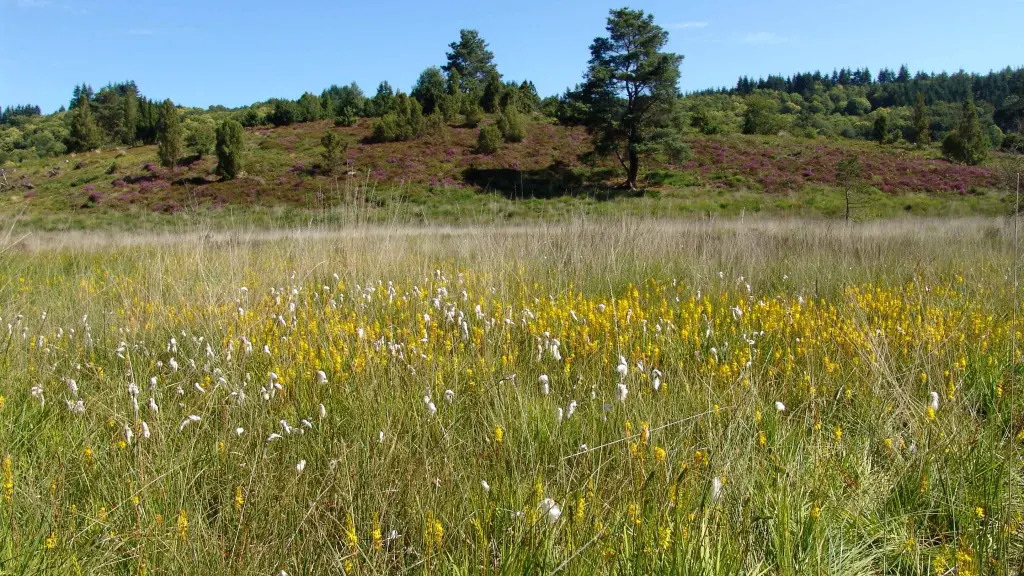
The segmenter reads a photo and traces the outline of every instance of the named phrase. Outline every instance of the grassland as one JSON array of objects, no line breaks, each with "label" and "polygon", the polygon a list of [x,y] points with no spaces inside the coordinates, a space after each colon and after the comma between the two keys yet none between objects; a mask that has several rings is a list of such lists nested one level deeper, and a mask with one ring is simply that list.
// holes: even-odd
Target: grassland
[{"label": "grassland", "polygon": [[[941,216],[1003,215],[1010,212],[1000,166],[1010,159],[999,155],[988,167],[954,166],[939,158],[936,150],[847,141],[734,135],[688,138],[691,158],[678,166],[656,157],[646,164],[643,192],[626,192],[616,188],[622,176],[610,160],[584,161],[591,144],[583,131],[533,119],[525,142],[507,145],[493,156],[474,152],[477,130],[451,126],[443,134],[410,142],[370,144],[370,120],[346,129],[322,122],[248,131],[247,176],[233,181],[219,181],[214,175],[215,157],[190,157],[173,170],[159,167],[154,146],[102,151],[6,166],[8,184],[0,195],[0,215],[33,230],[192,228],[199,225],[230,229],[242,223],[268,227],[369,222],[418,225],[477,224],[559,220],[568,217],[630,214],[639,217],[679,217],[734,216],[835,218],[844,213],[844,191],[835,178],[837,161],[853,153],[859,156],[865,172],[855,197],[854,219],[912,215]],[[348,145],[343,168],[327,175],[320,167],[320,137],[327,131],[336,131]]]},{"label": "grassland", "polygon": [[0,324],[8,326],[0,346],[0,573],[9,574],[661,573],[666,574],[1021,574],[1024,557],[1022,481],[1024,442],[1012,230],[1002,220],[909,220],[840,225],[793,220],[704,223],[622,217],[509,227],[415,228],[363,224],[341,232],[331,228],[131,234],[39,233],[8,239],[0,256]]}]

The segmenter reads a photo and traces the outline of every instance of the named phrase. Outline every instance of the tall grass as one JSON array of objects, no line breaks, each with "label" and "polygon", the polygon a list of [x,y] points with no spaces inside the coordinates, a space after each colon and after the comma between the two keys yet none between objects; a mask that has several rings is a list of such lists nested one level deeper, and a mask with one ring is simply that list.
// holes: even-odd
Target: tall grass
[{"label": "tall grass", "polygon": [[412,228],[358,224],[347,229],[195,230],[145,235],[43,234],[8,240],[0,258],[0,326],[0,452],[4,460],[0,528],[0,571],[15,574],[537,573],[846,574],[1020,573],[1022,560],[1021,402],[1014,392],[1013,245],[1012,228],[997,220],[907,220],[849,226],[804,221],[678,222],[624,218],[505,228]]}]

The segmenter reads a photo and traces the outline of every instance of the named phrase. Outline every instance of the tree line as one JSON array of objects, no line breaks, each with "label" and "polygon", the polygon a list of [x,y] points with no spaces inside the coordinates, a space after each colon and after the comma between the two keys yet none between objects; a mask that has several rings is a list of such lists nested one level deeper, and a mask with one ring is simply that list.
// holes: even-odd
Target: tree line
[{"label": "tree line", "polygon": [[[656,154],[682,158],[687,152],[681,136],[733,133],[869,139],[888,144],[905,141],[923,146],[937,141],[950,160],[981,163],[992,146],[1018,151],[1024,147],[1024,69],[1008,69],[983,75],[910,73],[906,66],[873,74],[867,69],[845,69],[757,79],[741,77],[735,87],[682,95],[679,89],[681,55],[663,52],[669,33],[644,12],[623,9],[610,11],[605,36],[596,38],[590,46],[591,58],[582,82],[557,97],[541,98],[530,80],[513,81],[503,78],[486,41],[474,30],[464,30],[449,46],[445,61],[422,71],[408,95],[384,80],[370,97],[356,84],[332,85],[318,95],[307,92],[295,100],[276,98],[235,109],[215,106],[202,110],[146,99],[133,81],[108,84],[97,92],[85,83],[74,87],[68,107],[45,117],[37,106],[21,105],[0,110],[0,162],[86,151],[103,146],[157,145],[163,162],[171,166],[187,153],[198,157],[232,147],[220,137],[245,127],[281,126],[327,119],[337,126],[351,126],[362,118],[372,119],[369,141],[384,142],[430,137],[444,140],[449,126],[480,127],[476,151],[493,154],[505,143],[525,139],[531,115],[545,115],[562,124],[584,126],[594,139],[594,154],[614,157],[621,164],[628,186],[635,186],[641,158]],[[330,166],[342,143],[328,131],[323,137],[325,165]]]}]

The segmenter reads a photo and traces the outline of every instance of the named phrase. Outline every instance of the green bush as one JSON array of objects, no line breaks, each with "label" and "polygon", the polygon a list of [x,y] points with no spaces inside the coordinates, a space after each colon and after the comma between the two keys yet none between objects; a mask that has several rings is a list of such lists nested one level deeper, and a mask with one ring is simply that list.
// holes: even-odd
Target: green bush
[{"label": "green bush", "polygon": [[333,132],[329,131],[325,133],[320,142],[324,149],[321,155],[322,157],[324,170],[329,173],[336,169],[340,162],[341,156],[347,149],[347,143],[343,142],[341,138]]},{"label": "green bush", "polygon": [[211,120],[204,118],[198,121],[190,119],[185,122],[186,137],[185,141],[187,150],[194,152],[200,158],[214,151],[216,140],[215,129]]},{"label": "green bush", "polygon": [[497,123],[497,127],[506,142],[514,143],[523,141],[526,136],[526,129],[522,116],[514,106],[510,106],[503,111]]},{"label": "green bush", "polygon": [[444,115],[439,109],[438,111],[427,116],[424,121],[423,128],[423,134],[428,138],[436,142],[448,142],[448,127]]},{"label": "green bush", "polygon": [[495,125],[486,125],[481,128],[477,140],[476,152],[482,154],[493,154],[500,150],[503,142],[503,137],[500,130]]},{"label": "green bush", "polygon": [[464,127],[469,128],[475,128],[482,122],[484,115],[482,108],[477,104],[472,102],[467,99],[463,107],[462,112],[464,116]]},{"label": "green bush", "polygon": [[358,117],[355,109],[350,106],[344,106],[339,115],[335,120],[335,126],[350,127],[356,124]]},{"label": "green bush", "polygon": [[237,121],[227,120],[218,127],[216,134],[216,151],[218,158],[217,172],[225,179],[232,179],[238,176],[243,171],[245,146],[243,127]]},{"label": "green bush", "polygon": [[1006,151],[1019,153],[1024,152],[1024,134],[1020,133],[1012,132],[1005,135],[1001,144],[1001,148]]},{"label": "green bush", "polygon": [[424,125],[424,120],[422,112],[422,107],[419,102],[400,92],[395,98],[394,111],[384,115],[374,122],[371,139],[376,142],[406,141],[418,137],[423,133]]}]

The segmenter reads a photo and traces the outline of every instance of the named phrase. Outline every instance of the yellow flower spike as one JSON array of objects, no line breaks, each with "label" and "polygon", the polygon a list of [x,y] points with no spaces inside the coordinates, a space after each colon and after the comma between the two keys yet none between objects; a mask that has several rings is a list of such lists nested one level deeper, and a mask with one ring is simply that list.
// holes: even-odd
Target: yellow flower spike
[{"label": "yellow flower spike", "polygon": [[758,434],[758,444],[761,448],[766,447],[767,443],[767,439],[766,435],[764,431],[759,431]]},{"label": "yellow flower spike", "polygon": [[345,541],[351,551],[355,554],[358,550],[358,537],[353,517],[351,513],[346,513],[346,520],[344,532]]},{"label": "yellow flower spike", "polygon": [[655,461],[661,464],[665,463],[667,455],[665,449],[661,447],[655,447],[653,451],[654,455]]},{"label": "yellow flower spike", "polygon": [[834,437],[836,442],[838,443],[842,441],[843,434],[843,430],[840,426],[836,426],[834,432]]},{"label": "yellow flower spike", "polygon": [[893,449],[893,439],[890,437],[888,437],[883,440],[884,445],[887,450],[892,451]]},{"label": "yellow flower spike", "polygon": [[815,520],[819,519],[821,515],[821,508],[816,505],[811,508],[810,513],[810,517]]},{"label": "yellow flower spike", "polygon": [[504,430],[500,425],[496,425],[494,431],[493,437],[494,441],[497,445],[501,445],[503,443],[504,435]]},{"label": "yellow flower spike", "polygon": [[383,550],[383,545],[382,531],[378,521],[374,518],[373,527],[371,533],[371,539],[375,550]]},{"label": "yellow flower spike", "polygon": [[55,532],[51,532],[45,540],[44,543],[44,548],[47,550],[51,550],[57,547],[57,537]]},{"label": "yellow flower spike", "polygon": [[189,522],[186,513],[184,509],[180,509],[177,516],[176,529],[177,527],[177,533],[179,540],[183,541],[187,540]]},{"label": "yellow flower spike", "polygon": [[235,494],[233,500],[233,505],[236,511],[240,512],[245,502],[245,500],[242,487],[238,485],[235,489]]},{"label": "yellow flower spike", "polygon": [[985,509],[982,507],[976,507],[974,511],[977,518],[980,519],[984,519],[986,516]]}]

